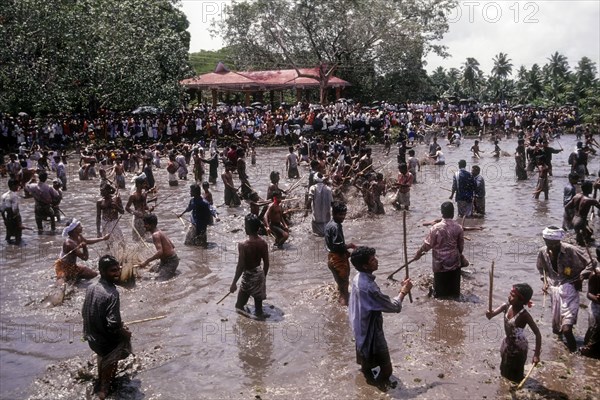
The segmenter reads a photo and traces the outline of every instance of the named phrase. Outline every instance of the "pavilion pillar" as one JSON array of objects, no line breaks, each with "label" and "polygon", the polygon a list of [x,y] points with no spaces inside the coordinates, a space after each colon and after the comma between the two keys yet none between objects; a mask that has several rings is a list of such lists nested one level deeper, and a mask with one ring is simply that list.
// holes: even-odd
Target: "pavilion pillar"
[{"label": "pavilion pillar", "polygon": [[296,102],[302,102],[302,89],[300,88],[296,88]]},{"label": "pavilion pillar", "polygon": [[211,89],[212,101],[212,107],[216,107],[218,99],[218,93],[217,89]]},{"label": "pavilion pillar", "polygon": [[244,93],[245,95],[245,106],[248,107],[250,106],[251,99],[250,97],[250,93],[249,91],[245,91]]},{"label": "pavilion pillar", "polygon": [[269,93],[269,100],[271,107],[272,111],[274,108],[275,95],[274,90],[270,90]]},{"label": "pavilion pillar", "polygon": [[341,87],[336,87],[335,90],[335,97],[337,101],[340,97],[341,99]]},{"label": "pavilion pillar", "polygon": [[202,103],[202,90],[198,89],[197,89],[196,93],[196,97],[199,105],[200,104]]}]

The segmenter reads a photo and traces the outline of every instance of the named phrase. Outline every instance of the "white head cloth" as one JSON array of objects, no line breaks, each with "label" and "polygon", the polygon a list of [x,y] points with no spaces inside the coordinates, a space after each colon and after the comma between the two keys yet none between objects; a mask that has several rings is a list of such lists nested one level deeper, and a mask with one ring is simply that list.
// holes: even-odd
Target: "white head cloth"
[{"label": "white head cloth", "polygon": [[560,228],[554,226],[550,226],[550,227],[545,228],[542,233],[542,237],[547,240],[556,240],[560,241],[564,238],[566,234],[564,230]]},{"label": "white head cloth", "polygon": [[132,179],[132,183],[142,182],[147,179],[147,177],[145,173],[143,171],[142,173],[136,176]]},{"label": "white head cloth", "polygon": [[67,237],[69,233],[77,227],[80,223],[81,222],[74,218],[73,218],[71,223],[66,227],[63,230],[62,235],[63,237]]}]

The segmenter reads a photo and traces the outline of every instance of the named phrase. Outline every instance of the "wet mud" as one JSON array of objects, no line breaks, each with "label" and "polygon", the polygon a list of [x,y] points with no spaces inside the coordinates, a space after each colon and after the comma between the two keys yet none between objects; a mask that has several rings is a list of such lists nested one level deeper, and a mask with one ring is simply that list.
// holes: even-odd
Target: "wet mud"
[{"label": "wet mud", "polygon": [[[337,304],[335,286],[327,265],[323,239],[312,235],[309,217],[298,211],[291,214],[291,235],[283,250],[270,251],[271,266],[267,280],[267,302],[282,312],[280,320],[257,321],[235,313],[235,295],[228,296],[220,305],[215,304],[228,292],[237,262],[237,242],[244,240],[243,218],[250,208],[245,204],[238,208],[218,207],[220,221],[208,229],[209,248],[183,246],[187,224],[174,215],[184,210],[189,200],[188,181],[169,188],[164,168],[155,171],[160,201],[170,195],[156,210],[160,227],[172,238],[181,261],[176,278],[162,283],[147,269],[131,272],[132,282],[119,288],[124,322],[160,316],[165,318],[132,325],[134,357],[121,361],[111,399],[306,399],[357,399],[390,398],[447,399],[479,398],[494,399],[600,398],[600,362],[569,353],[551,332],[550,299],[544,301],[535,262],[543,227],[562,222],[562,190],[567,181],[567,158],[575,143],[573,136],[559,139],[565,151],[554,156],[549,201],[532,199],[537,177],[517,183],[512,156],[492,157],[493,144],[481,142],[482,158],[471,158],[472,139],[465,139],[459,148],[446,147],[442,138],[446,166],[423,165],[411,193],[411,208],[407,216],[409,260],[413,256],[429,229],[422,223],[440,217],[439,205],[447,199],[459,158],[467,159],[468,168],[477,163],[486,182],[486,218],[466,220],[465,225],[485,228],[466,233],[465,253],[471,264],[462,273],[462,295],[459,301],[433,299],[428,296],[432,281],[430,253],[409,266],[414,285],[412,304],[406,301],[402,313],[384,315],[384,328],[390,349],[397,387],[384,392],[367,384],[355,361],[354,344],[346,310]],[[81,307],[88,281],[65,290],[62,304],[47,308],[60,294],[43,301],[55,289],[53,261],[59,256],[61,235],[38,235],[26,230],[22,248],[1,243],[0,284],[0,399],[92,398],[97,377],[95,356],[82,339]],[[500,345],[504,335],[501,316],[488,321],[484,316],[487,307],[488,271],[495,261],[494,306],[505,301],[513,283],[528,282],[534,289],[532,314],[543,337],[541,361],[522,390],[515,392],[515,385],[500,376]],[[384,199],[386,215],[369,216],[359,194],[353,189],[344,194],[350,206],[344,229],[347,242],[375,247],[379,261],[377,281],[384,293],[394,296],[401,287],[385,278],[403,264],[402,213],[393,209],[390,198]],[[99,181],[78,182],[75,167],[69,165],[69,191],[65,193],[62,208],[68,216],[82,220],[85,235],[94,236]],[[264,198],[270,171],[281,171],[281,187],[291,187],[296,181],[284,178],[286,148],[258,149],[257,166],[247,166],[251,184]],[[126,239],[125,247],[111,246],[126,265],[133,265],[153,252],[132,238],[129,215],[118,223]],[[389,180],[396,176],[396,152],[384,157],[381,146],[373,146],[375,160]],[[90,246],[90,260],[81,264],[94,268],[98,258],[108,251],[105,242]],[[32,199],[23,199],[21,204],[24,226],[34,226]],[[587,328],[587,309],[581,308],[575,334],[580,345]],[[290,195],[303,199],[309,169],[305,163],[300,168],[303,181]],[[211,185],[216,205],[223,203],[223,184]],[[514,151],[516,139],[501,140],[502,151]],[[594,173],[598,168],[598,157],[590,159],[589,168]],[[530,347],[528,370],[534,343],[533,334],[527,330]],[[416,147],[418,158],[426,156],[427,145]],[[587,304],[585,283],[580,303]],[[289,206],[302,209],[302,199]],[[597,216],[591,224],[598,231]]]}]

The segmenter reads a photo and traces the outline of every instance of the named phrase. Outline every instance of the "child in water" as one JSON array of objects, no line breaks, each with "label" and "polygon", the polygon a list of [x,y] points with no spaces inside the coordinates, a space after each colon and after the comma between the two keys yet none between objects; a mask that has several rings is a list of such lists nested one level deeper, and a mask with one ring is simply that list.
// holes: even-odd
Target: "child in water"
[{"label": "child in water", "polygon": [[532,362],[535,364],[539,363],[539,357],[541,349],[541,334],[530,313],[524,309],[525,305],[531,306],[530,302],[533,292],[532,288],[526,283],[522,283],[514,285],[508,297],[508,301],[493,311],[490,310],[486,312],[486,317],[490,319],[499,314],[504,312],[504,324],[506,336],[501,345],[501,363],[500,370],[502,376],[512,381],[517,382],[521,381],[524,376],[524,366],[527,358],[528,344],[524,331],[525,326],[528,325],[536,336],[536,343]]}]

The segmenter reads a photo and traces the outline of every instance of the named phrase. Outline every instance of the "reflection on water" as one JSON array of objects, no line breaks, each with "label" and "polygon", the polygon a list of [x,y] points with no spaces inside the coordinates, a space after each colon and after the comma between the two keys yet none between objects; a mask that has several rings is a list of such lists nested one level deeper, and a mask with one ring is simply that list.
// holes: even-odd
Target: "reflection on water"
[{"label": "reflection on water", "polygon": [[[229,208],[223,204],[223,183],[211,186],[221,221],[208,228],[208,240],[212,245],[205,249],[184,246],[185,228],[175,214],[184,210],[189,200],[189,182],[169,188],[165,170],[155,171],[159,191],[158,224],[171,238],[181,259],[178,277],[160,284],[145,270],[132,289],[120,288],[122,313],[125,321],[165,315],[164,319],[132,326],[134,350],[144,356],[136,375],[141,393],[149,398],[321,398],[325,399],[381,397],[360,377],[346,312],[334,302],[332,275],[327,268],[323,239],[310,235],[310,217],[302,218],[302,212],[293,214],[290,239],[285,250],[270,251],[271,268],[267,279],[268,301],[285,312],[283,321],[266,323],[248,320],[234,312],[235,296],[229,296],[220,306],[215,304],[229,289],[237,260],[237,242],[244,240],[243,219],[249,207]],[[529,282],[534,289],[532,313],[543,334],[542,365],[533,374],[538,383],[527,393],[534,398],[543,398],[543,389],[576,397],[600,397],[597,384],[586,388],[587,382],[598,382],[598,362],[570,355],[553,337],[549,325],[549,308],[542,317],[542,297],[534,259],[541,244],[541,228],[562,222],[562,189],[566,183],[568,151],[555,155],[550,200],[532,199],[537,177],[521,182],[515,181],[513,157],[492,158],[489,151],[479,159],[470,158],[470,138],[459,149],[447,149],[447,166],[423,166],[411,194],[411,211],[407,214],[409,258],[415,253],[429,229],[421,224],[440,216],[439,205],[447,199],[458,160],[465,157],[469,168],[475,163],[480,166],[487,188],[486,219],[466,221],[465,226],[483,226],[485,230],[467,232],[466,253],[471,262],[462,279],[463,302],[439,301],[426,297],[431,281],[431,259],[429,254],[411,265],[410,273],[415,282],[414,303],[405,303],[402,313],[384,315],[384,326],[399,387],[389,393],[392,398],[423,398],[510,397],[510,387],[499,377],[499,347],[504,334],[500,322],[485,319],[490,262],[495,261],[494,305],[503,303],[513,282]],[[79,285],[60,307],[44,308],[38,304],[53,284],[53,265],[63,238],[25,232],[26,247],[0,245],[0,380],[1,398],[60,397],[42,383],[31,385],[52,364],[73,359],[92,355],[87,344],[81,341],[81,310],[85,285]],[[376,247],[380,265],[377,281],[384,293],[394,296],[399,287],[383,283],[386,276],[402,264],[402,216],[385,201],[386,215],[374,217],[365,216],[361,198],[353,191],[348,193],[349,211],[344,227],[347,242]],[[95,231],[95,201],[98,196],[98,181],[79,182],[71,164],[69,189],[61,206],[67,215],[82,220],[85,235],[92,236]],[[247,166],[251,184],[264,199],[272,169],[284,174],[286,148],[259,150],[257,166]],[[373,154],[388,179],[396,177],[395,154],[386,159],[377,146]],[[126,250],[144,257],[149,250],[133,245],[129,220],[126,215],[119,224],[127,239]],[[92,383],[69,380],[64,388],[63,397],[76,399]],[[22,200],[23,225],[34,226],[32,199]],[[90,246],[91,261],[82,263],[92,267],[106,249],[101,243]],[[301,209],[305,182],[292,192],[293,206]],[[575,335],[582,337],[587,327],[587,318],[580,317]],[[516,140],[501,141],[502,150],[513,152]],[[573,137],[562,138],[564,148],[574,147]],[[422,159],[428,148],[417,146],[417,156]],[[481,142],[482,151],[493,149],[491,142]],[[295,182],[282,178],[282,187],[289,187]],[[591,159],[589,170],[597,170],[597,160]],[[308,167],[303,164],[300,171],[306,181]]]}]

